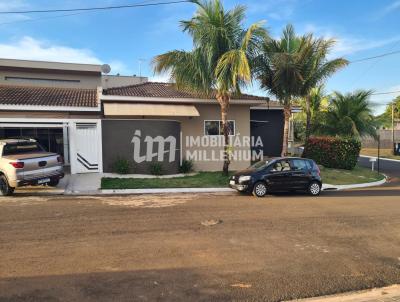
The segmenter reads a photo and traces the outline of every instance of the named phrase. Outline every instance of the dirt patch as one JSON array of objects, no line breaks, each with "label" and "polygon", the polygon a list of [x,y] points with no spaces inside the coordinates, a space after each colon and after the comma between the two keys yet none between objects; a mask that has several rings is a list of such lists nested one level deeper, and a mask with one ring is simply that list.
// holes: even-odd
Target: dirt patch
[{"label": "dirt patch", "polygon": [[99,199],[105,204],[113,206],[139,207],[150,208],[158,208],[169,207],[178,205],[183,204],[191,200],[198,198],[198,196],[196,195],[183,194],[177,195],[167,195],[150,195],[128,196],[115,196],[107,198],[99,197]]}]

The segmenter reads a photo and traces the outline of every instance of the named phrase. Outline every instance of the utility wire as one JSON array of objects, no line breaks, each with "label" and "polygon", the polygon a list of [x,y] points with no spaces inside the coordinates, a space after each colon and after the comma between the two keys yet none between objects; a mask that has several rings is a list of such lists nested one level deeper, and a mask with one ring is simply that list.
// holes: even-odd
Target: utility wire
[{"label": "utility wire", "polygon": [[144,7],[151,6],[168,5],[182,3],[188,3],[191,1],[185,0],[179,0],[175,1],[169,1],[152,3],[140,4],[120,5],[116,6],[94,7],[81,8],[61,9],[36,10],[31,10],[9,11],[0,11],[0,14],[22,14],[43,13],[66,12],[90,11],[101,10],[121,9],[126,8]]},{"label": "utility wire", "polygon": [[384,92],[373,93],[370,95],[380,95],[393,94],[400,93],[400,89],[399,91]]},{"label": "utility wire", "polygon": [[2,26],[17,23],[24,23],[40,21],[45,20],[51,19],[55,19],[59,18],[72,16],[79,15],[87,13],[91,13],[89,12],[79,12],[75,13],[66,14],[51,16],[39,18],[22,20],[12,21],[0,23],[0,26]]},{"label": "utility wire", "polygon": [[[31,19],[21,20],[12,21],[0,23],[0,27],[1,26],[18,23],[24,23],[40,21],[45,20],[61,18],[66,17],[79,15],[86,14],[94,13],[97,11],[81,11],[83,12],[79,12],[64,14],[56,15]],[[135,4],[137,5],[141,4],[140,5],[155,1],[156,0],[146,0],[144,1],[142,1]]]},{"label": "utility wire", "polygon": [[371,60],[380,58],[400,53],[400,50],[396,50],[396,51],[389,52],[374,56],[370,57],[368,57],[351,61],[350,60],[350,64],[355,63]]}]

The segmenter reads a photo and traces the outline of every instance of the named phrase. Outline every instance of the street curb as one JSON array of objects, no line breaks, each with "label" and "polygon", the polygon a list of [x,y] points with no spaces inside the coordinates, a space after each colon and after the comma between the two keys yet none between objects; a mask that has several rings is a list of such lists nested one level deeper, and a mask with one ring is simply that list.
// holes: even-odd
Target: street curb
[{"label": "street curb", "polygon": [[348,292],[331,295],[300,299],[290,300],[286,300],[283,302],[350,302],[383,301],[398,301],[394,299],[400,296],[400,285],[396,284],[380,288],[375,288],[357,291]]},{"label": "street curb", "polygon": [[378,186],[385,184],[387,181],[387,177],[385,174],[385,178],[379,181],[373,182],[364,183],[347,185],[339,185],[323,184],[322,189],[323,191],[328,190],[337,190],[337,191],[350,189],[363,188]]},{"label": "street curb", "polygon": [[228,188],[167,188],[165,189],[107,189],[99,190],[99,194],[109,195],[116,194],[114,195],[131,194],[152,194],[185,193],[235,193],[236,190]]},{"label": "street curb", "polygon": [[[400,160],[393,159],[381,157],[379,159],[385,161],[400,162]],[[378,157],[374,156],[360,155],[360,157],[370,158],[374,158],[377,159],[377,158]]]},{"label": "street curb", "polygon": [[[164,189],[160,188],[158,189],[103,189],[88,191],[67,191],[63,194],[68,195],[131,195],[154,194],[167,194],[190,193],[225,193],[230,194],[238,192],[234,189],[228,188],[166,188]],[[384,184],[387,180],[387,178],[379,181],[374,182],[357,184],[349,185],[336,185],[324,184],[322,188],[323,191],[333,190],[337,191],[349,189],[362,188],[377,186]]]}]

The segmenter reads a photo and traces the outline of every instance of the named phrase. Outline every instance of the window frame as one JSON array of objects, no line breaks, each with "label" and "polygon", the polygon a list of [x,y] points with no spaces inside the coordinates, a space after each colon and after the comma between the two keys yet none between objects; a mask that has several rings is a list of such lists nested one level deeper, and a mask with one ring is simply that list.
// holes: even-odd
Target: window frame
[{"label": "window frame", "polygon": [[[305,159],[301,159],[295,158],[297,159],[292,159],[291,162],[291,167],[293,171],[308,171],[309,169],[309,164],[307,160]],[[295,161],[299,161],[304,163],[304,167],[301,169],[295,169]]]},{"label": "window frame", "polygon": [[[203,120],[203,132],[204,136],[223,136],[223,134],[215,134],[217,135],[207,134],[206,131],[206,122],[218,122],[218,133],[222,133],[221,130],[221,128],[222,120],[214,120],[208,119],[210,120]],[[233,122],[233,134],[228,135],[230,136],[235,136],[236,134],[236,120],[228,120],[228,124],[229,122]]]}]

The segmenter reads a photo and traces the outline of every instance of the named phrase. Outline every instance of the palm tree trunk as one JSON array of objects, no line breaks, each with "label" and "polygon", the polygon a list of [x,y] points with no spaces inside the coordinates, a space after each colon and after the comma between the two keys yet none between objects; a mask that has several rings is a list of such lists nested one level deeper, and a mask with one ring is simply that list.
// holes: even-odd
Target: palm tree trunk
[{"label": "palm tree trunk", "polygon": [[289,127],[291,112],[291,107],[290,102],[285,102],[284,109],[284,128],[283,139],[282,150],[281,155],[282,157],[287,156],[288,152],[288,147],[289,131]]},{"label": "palm tree trunk", "polygon": [[228,118],[229,102],[230,100],[229,95],[224,94],[216,97],[220,105],[221,110],[222,132],[223,130],[224,140],[224,154],[223,173],[224,175],[228,175],[230,162],[229,147],[229,131]]},{"label": "palm tree trunk", "polygon": [[311,133],[311,103],[309,94],[306,98],[306,121],[305,138],[305,143],[307,146],[307,143]]}]

